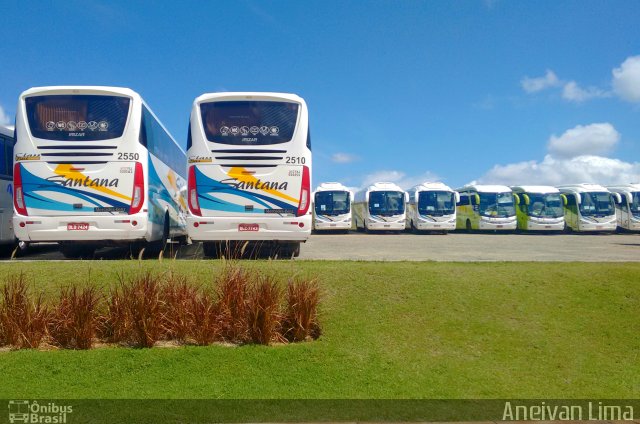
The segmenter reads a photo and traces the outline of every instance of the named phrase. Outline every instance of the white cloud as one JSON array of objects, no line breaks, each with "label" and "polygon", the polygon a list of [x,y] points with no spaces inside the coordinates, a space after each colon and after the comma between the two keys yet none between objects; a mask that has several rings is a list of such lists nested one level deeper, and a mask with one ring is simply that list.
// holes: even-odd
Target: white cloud
[{"label": "white cloud", "polygon": [[547,70],[544,76],[535,78],[525,77],[521,80],[521,85],[524,90],[528,93],[533,93],[538,92],[543,90],[561,85],[561,82],[553,71]]},{"label": "white cloud", "polygon": [[2,106],[0,106],[0,125],[9,125],[9,124],[11,121],[10,117],[8,116]]},{"label": "white cloud", "polygon": [[522,162],[505,165],[496,165],[477,181],[480,183],[513,185],[524,184],[557,185],[588,182],[602,184],[624,184],[640,180],[640,163],[636,162],[630,163],[615,159],[600,156],[586,155],[565,159],[547,155],[541,162],[531,161]]},{"label": "white cloud", "polygon": [[353,162],[359,159],[356,155],[349,154],[347,153],[337,152],[339,153],[336,153],[331,156],[331,160],[336,163],[344,164]]},{"label": "white cloud", "polygon": [[616,159],[605,157],[600,155],[612,149],[619,141],[620,135],[610,123],[599,123],[583,126],[577,126],[566,131],[559,137],[552,135],[549,141],[549,153],[540,161],[532,160],[503,165],[496,165],[484,175],[478,179],[478,183],[511,185],[528,184],[555,185],[589,182],[603,184],[621,184],[640,181],[640,162],[629,163]]},{"label": "white cloud", "polygon": [[585,88],[580,87],[575,81],[571,81],[566,83],[563,88],[562,97],[566,100],[579,103],[595,98],[599,98],[610,97],[611,93],[607,91],[592,86]]},{"label": "white cloud", "polygon": [[616,129],[609,123],[596,123],[584,126],[580,125],[566,131],[560,136],[552,135],[549,140],[548,145],[549,153],[556,157],[560,157],[569,158],[584,155],[598,155],[606,153],[612,150],[620,139],[620,135]]},{"label": "white cloud", "polygon": [[612,80],[613,89],[618,96],[624,100],[631,102],[640,102],[640,56],[630,56],[619,67],[612,70],[613,79]]},{"label": "white cloud", "polygon": [[442,181],[442,179],[435,174],[428,171],[422,174],[415,175],[411,176],[407,175],[403,172],[394,170],[382,170],[369,174],[364,177],[360,188],[363,188],[376,182],[393,182],[405,190],[425,181]]}]

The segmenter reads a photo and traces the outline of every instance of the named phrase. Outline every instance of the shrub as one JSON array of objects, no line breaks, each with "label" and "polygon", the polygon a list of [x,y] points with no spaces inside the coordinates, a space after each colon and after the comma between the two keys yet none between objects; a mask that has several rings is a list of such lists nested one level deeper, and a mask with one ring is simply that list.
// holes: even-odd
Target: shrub
[{"label": "shrub", "polygon": [[320,335],[320,327],[318,321],[318,306],[320,298],[319,288],[316,279],[310,280],[290,280],[288,284],[286,296],[287,306],[284,322],[284,337],[288,340],[293,342],[302,341],[309,339],[317,339]]},{"label": "shrub", "polygon": [[43,300],[43,295],[39,294],[35,299],[30,299],[25,274],[21,274],[8,276],[7,282],[2,289],[2,304],[0,308],[0,323],[5,344],[11,345],[17,348],[37,348],[47,333],[47,324],[49,316],[49,311]]},{"label": "shrub", "polygon": [[247,314],[249,338],[251,342],[267,345],[274,341],[285,341],[279,333],[281,321],[280,301],[282,297],[282,291],[276,280],[270,276],[259,275],[257,279],[250,289],[247,300]]},{"label": "shrub", "polygon": [[99,295],[94,287],[86,287],[82,289],[72,286],[71,288],[61,289],[58,303],[52,310],[51,318],[48,324],[49,333],[54,344],[65,348],[84,349],[91,349],[96,331],[96,310],[99,300]]},{"label": "shrub", "polygon": [[184,343],[193,325],[195,324],[191,308],[195,301],[198,294],[197,290],[193,285],[189,284],[187,278],[183,276],[177,276],[171,272],[166,282],[161,288],[162,307],[163,311],[162,316],[163,320],[162,327],[162,338],[166,340],[177,340]]},{"label": "shrub", "polygon": [[217,280],[218,299],[217,308],[219,313],[220,325],[220,335],[226,341],[234,343],[242,343],[246,341],[248,336],[247,331],[247,291],[249,280],[249,276],[242,268],[232,265],[227,265],[224,269],[221,275]]}]

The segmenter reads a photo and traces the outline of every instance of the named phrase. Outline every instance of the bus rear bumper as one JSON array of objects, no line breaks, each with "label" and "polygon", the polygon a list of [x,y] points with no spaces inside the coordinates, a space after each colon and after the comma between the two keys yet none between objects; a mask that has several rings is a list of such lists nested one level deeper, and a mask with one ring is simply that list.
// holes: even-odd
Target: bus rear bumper
[{"label": "bus rear bumper", "polygon": [[147,234],[147,214],[138,215],[106,216],[70,216],[48,217],[14,216],[13,221],[14,231],[17,238],[22,241],[41,242],[92,241],[123,243],[146,240]]},{"label": "bus rear bumper", "polygon": [[302,217],[289,217],[280,219],[268,218],[252,218],[240,219],[236,217],[200,217],[189,215],[187,219],[188,233],[190,238],[194,241],[224,241],[228,240],[275,241],[280,240],[305,242],[311,234],[311,217],[306,215]]}]

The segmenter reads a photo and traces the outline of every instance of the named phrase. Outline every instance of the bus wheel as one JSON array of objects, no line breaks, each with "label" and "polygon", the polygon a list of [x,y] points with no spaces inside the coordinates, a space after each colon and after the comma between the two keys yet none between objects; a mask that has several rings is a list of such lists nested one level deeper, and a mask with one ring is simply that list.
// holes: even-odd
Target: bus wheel
[{"label": "bus wheel", "polygon": [[60,248],[61,252],[65,258],[70,259],[92,259],[97,247],[90,245],[76,244],[66,243],[61,243]]},{"label": "bus wheel", "polygon": [[203,251],[203,255],[208,258],[216,259],[220,257],[221,249],[221,244],[217,242],[203,242],[202,245]]},{"label": "bus wheel", "polygon": [[292,242],[290,243],[284,243],[277,246],[276,249],[277,256],[281,259],[291,259],[294,257],[298,257],[300,253],[300,242]]},{"label": "bus wheel", "polygon": [[471,232],[472,230],[472,228],[470,220],[466,220],[466,230],[467,232]]}]

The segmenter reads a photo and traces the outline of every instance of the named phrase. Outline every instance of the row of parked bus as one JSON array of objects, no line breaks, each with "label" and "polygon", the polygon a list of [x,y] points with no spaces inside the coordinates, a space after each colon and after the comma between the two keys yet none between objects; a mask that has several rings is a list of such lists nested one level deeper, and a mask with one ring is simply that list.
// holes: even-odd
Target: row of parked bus
[{"label": "row of parked bus", "polygon": [[169,241],[201,241],[206,255],[215,256],[225,242],[233,240],[267,242],[282,256],[296,256],[311,232],[311,150],[307,105],[300,96],[283,93],[210,93],[199,96],[192,104],[185,153],[138,93],[126,88],[83,86],[35,87],[21,93],[16,111],[15,146],[12,141],[13,131],[2,130],[3,139],[12,151],[3,150],[2,180],[3,238],[5,229],[23,243],[58,242],[65,257],[90,257],[97,247],[126,244],[136,251],[161,251]]},{"label": "row of parked bus", "polygon": [[313,227],[314,231],[355,229],[370,231],[401,231],[405,230],[446,232],[454,230],[525,231],[543,231],[610,232],[618,230],[640,231],[640,183],[606,187],[595,184],[580,184],[557,186],[537,186],[467,185],[455,190],[440,182],[426,182],[404,191],[394,183],[378,182],[356,193],[339,183],[321,183],[314,194],[313,213]]}]

